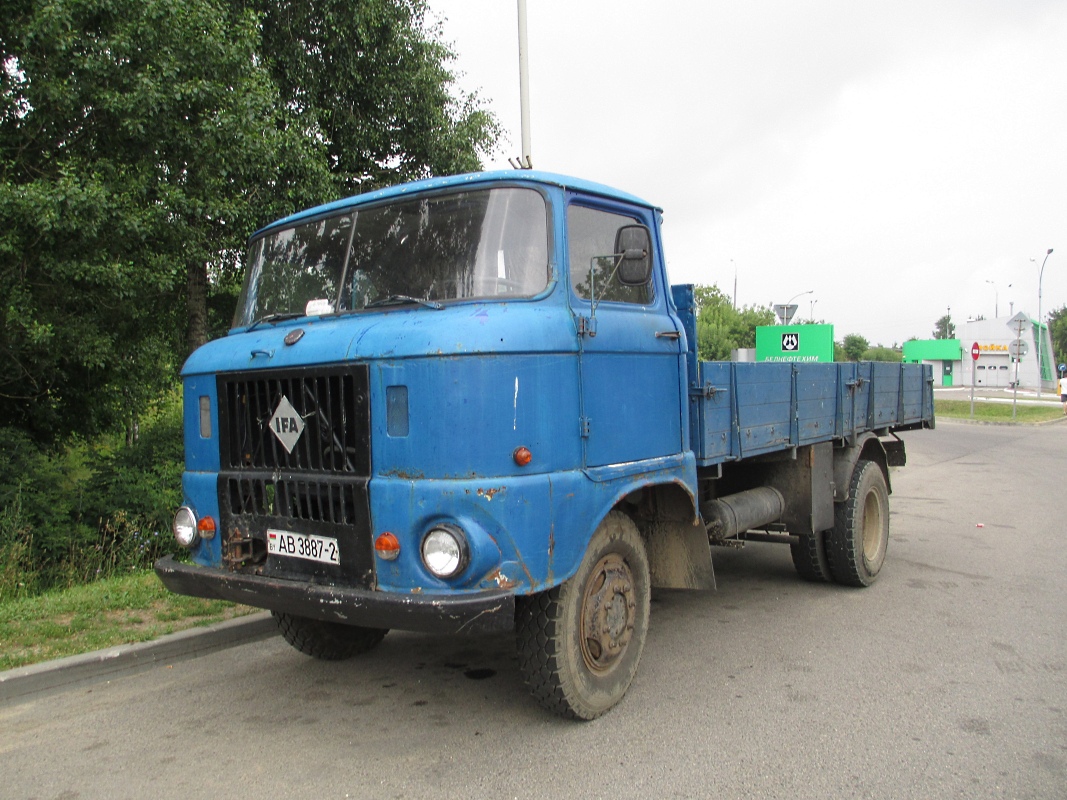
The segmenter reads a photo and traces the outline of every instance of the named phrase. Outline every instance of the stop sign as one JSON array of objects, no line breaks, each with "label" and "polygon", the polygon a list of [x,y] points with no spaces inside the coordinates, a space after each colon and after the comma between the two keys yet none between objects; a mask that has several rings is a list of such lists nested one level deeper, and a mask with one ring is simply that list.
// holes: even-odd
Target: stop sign
[{"label": "stop sign", "polygon": [[980,350],[978,342],[973,342],[971,349],[971,354],[972,360],[977,361],[980,354]]}]

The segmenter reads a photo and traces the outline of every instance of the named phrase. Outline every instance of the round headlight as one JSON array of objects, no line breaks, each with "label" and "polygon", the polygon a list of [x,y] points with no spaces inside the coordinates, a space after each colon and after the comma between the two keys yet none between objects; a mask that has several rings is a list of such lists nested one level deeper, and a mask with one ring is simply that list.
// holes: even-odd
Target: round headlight
[{"label": "round headlight", "polygon": [[468,557],[468,549],[465,535],[458,527],[447,525],[440,525],[431,529],[423,539],[421,550],[423,561],[429,571],[437,577],[447,579],[459,574],[467,565]]},{"label": "round headlight", "polygon": [[173,520],[172,529],[175,537],[179,544],[185,547],[192,547],[196,542],[199,537],[197,529],[197,522],[195,514],[190,508],[183,506],[177,512]]}]

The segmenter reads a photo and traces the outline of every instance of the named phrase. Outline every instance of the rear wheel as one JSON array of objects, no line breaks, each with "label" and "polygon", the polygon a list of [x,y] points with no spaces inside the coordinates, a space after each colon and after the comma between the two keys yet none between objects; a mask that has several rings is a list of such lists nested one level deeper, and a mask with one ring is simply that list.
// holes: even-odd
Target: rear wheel
[{"label": "rear wheel", "polygon": [[305,654],[321,660],[342,660],[369,651],[378,645],[387,634],[388,630],[353,626],[301,617],[281,612],[272,612],[281,634],[292,647]]},{"label": "rear wheel", "polygon": [[831,580],[831,572],[826,550],[824,533],[819,533],[800,535],[797,541],[790,544],[792,560],[799,575],[806,580],[816,582],[827,582]]},{"label": "rear wheel", "polygon": [[877,577],[885,560],[889,534],[889,508],[887,484],[881,467],[873,461],[862,460],[857,463],[852,476],[848,500],[835,506],[835,527],[827,533],[826,543],[832,576],[839,583],[856,586],[869,586]]},{"label": "rear wheel", "polygon": [[643,542],[633,521],[622,512],[611,512],[597,529],[576,574],[561,585],[542,593],[521,599],[517,609],[517,640],[520,669],[535,699],[551,712],[574,719],[591,720],[605,713],[623,698],[637,670],[648,626],[650,597],[649,567]]}]

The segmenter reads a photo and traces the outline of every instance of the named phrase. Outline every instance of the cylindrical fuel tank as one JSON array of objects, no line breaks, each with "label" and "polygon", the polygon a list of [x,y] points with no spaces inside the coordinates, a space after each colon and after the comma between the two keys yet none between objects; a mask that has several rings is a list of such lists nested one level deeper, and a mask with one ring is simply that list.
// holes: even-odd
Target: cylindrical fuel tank
[{"label": "cylindrical fuel tank", "polygon": [[776,521],[781,518],[785,510],[784,496],[776,489],[771,487],[759,487],[701,503],[701,513],[710,537],[714,539],[724,539],[731,538],[752,528],[759,528]]}]

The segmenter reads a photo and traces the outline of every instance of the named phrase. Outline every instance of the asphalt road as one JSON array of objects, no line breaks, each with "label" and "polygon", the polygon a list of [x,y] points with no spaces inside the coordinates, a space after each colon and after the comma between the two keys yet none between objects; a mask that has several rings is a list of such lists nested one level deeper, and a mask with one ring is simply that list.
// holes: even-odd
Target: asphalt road
[{"label": "asphalt road", "polygon": [[582,725],[547,717],[526,695],[516,672],[510,637],[462,639],[392,633],[372,654],[344,663],[315,663],[273,638],[112,680],[0,706],[0,798],[288,797],[327,798],[658,798],[662,797],[769,798],[1064,798],[1067,794],[1067,561],[1064,474],[1067,469],[1067,424],[1016,428],[943,422],[936,431],[907,434],[909,466],[893,473],[892,534],[885,570],[873,588],[858,590],[801,583],[782,546],[751,544],[742,552],[715,550],[719,589],[716,593],[663,592],[654,601],[650,636],[636,681],[622,704],[602,719]]}]

